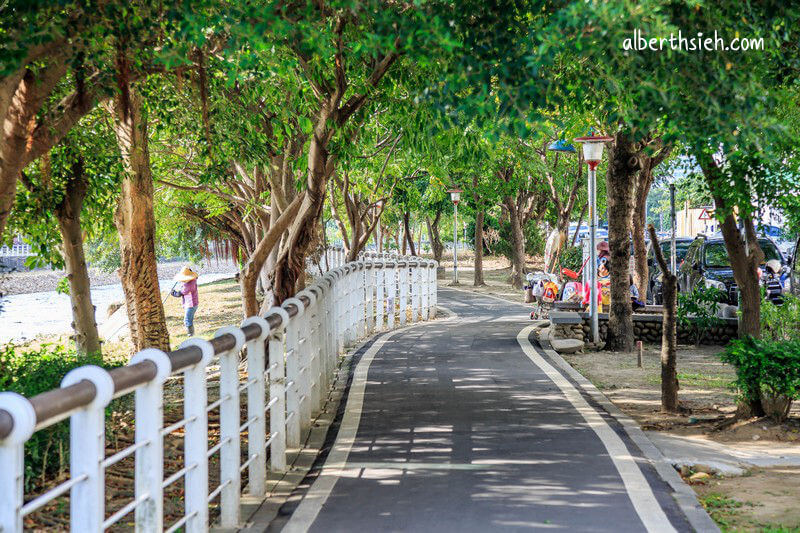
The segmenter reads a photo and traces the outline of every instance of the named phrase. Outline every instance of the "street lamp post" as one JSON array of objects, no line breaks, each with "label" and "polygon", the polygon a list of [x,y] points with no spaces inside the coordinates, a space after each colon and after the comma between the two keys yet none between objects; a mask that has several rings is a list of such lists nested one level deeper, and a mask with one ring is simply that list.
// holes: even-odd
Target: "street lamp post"
[{"label": "street lamp post", "polygon": [[596,193],[596,169],[602,158],[604,143],[613,141],[613,137],[591,135],[591,136],[576,138],[575,142],[583,144],[583,155],[588,167],[588,189],[590,232],[590,314],[592,340],[596,345],[600,343],[597,298],[597,260],[596,237],[597,224]]},{"label": "street lamp post", "polygon": [[453,240],[453,280],[452,285],[459,285],[458,276],[457,256],[458,234],[458,227],[457,208],[460,201],[460,195],[463,190],[456,188],[449,190],[449,191],[454,208]]},{"label": "street lamp post", "polygon": [[674,178],[670,178],[669,188],[670,194],[671,227],[671,242],[670,263],[670,267],[673,274],[677,274],[676,243],[676,232],[677,226],[676,222],[675,187]]}]

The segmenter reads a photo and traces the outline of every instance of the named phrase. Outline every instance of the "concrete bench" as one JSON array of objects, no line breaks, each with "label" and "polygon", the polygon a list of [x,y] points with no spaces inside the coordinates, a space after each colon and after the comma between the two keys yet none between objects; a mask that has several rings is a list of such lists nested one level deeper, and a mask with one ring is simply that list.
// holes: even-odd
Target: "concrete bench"
[{"label": "concrete bench", "polygon": [[578,302],[564,301],[558,301],[554,303],[554,309],[562,311],[582,311],[586,308],[582,303]]},{"label": "concrete bench", "polygon": [[581,324],[582,320],[581,316],[577,312],[561,311],[551,311],[549,314],[550,322],[553,324]]}]

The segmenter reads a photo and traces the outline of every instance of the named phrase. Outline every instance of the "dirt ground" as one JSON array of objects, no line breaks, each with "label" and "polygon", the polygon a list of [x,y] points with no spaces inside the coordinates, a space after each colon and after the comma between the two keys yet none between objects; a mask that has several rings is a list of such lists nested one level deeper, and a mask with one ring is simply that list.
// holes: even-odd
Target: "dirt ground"
[{"label": "dirt ground", "polygon": [[744,476],[712,479],[706,484],[693,486],[701,502],[721,529],[725,531],[752,531],[781,533],[796,532],[800,531],[800,507],[798,503],[800,496],[800,467],[780,467],[767,469],[753,469]]},{"label": "dirt ground", "polygon": [[[459,289],[484,294],[497,296],[524,304],[524,291],[512,287],[508,282],[511,271],[509,261],[503,257],[488,256],[483,258],[484,279],[486,286],[474,287],[474,256],[470,253],[459,254]],[[452,282],[453,274],[453,262],[451,258],[441,261],[438,277],[441,286],[447,286]],[[528,257],[526,263],[526,268],[530,271],[541,269],[542,265],[541,259]]]},{"label": "dirt ground", "polygon": [[[565,355],[566,360],[593,383],[622,410],[633,418],[646,430],[662,431],[676,435],[700,437],[745,451],[755,446],[800,446],[800,407],[794,404],[789,421],[781,425],[765,419],[744,420],[717,431],[718,425],[735,413],[735,392],[730,385],[735,377],[734,369],[718,360],[722,347],[679,346],[678,353],[679,398],[685,412],[678,415],[660,413],[660,345],[643,346],[643,368],[637,368],[637,355],[604,351]],[[691,483],[700,500],[723,531],[800,532],[800,467],[754,468],[741,477],[712,477],[704,482]],[[488,286],[472,288],[472,271],[459,271],[461,289],[492,295],[519,302],[525,301],[523,292],[510,287],[507,282],[510,271],[507,261],[501,258],[486,258],[484,275]],[[451,278],[452,261],[439,277],[440,285],[446,286]],[[538,263],[529,259],[527,268],[536,269]]]},{"label": "dirt ground", "polygon": [[[198,286],[199,306],[195,316],[195,336],[210,337],[219,328],[226,325],[236,325],[242,321],[242,311],[239,285],[231,279]],[[168,297],[164,305],[167,324],[170,335],[171,348],[175,349],[180,343],[188,338],[183,322],[183,311],[180,298]],[[132,355],[133,349],[129,336],[125,333],[119,341],[103,342],[103,352],[105,357],[115,360]],[[56,335],[40,336],[33,340],[19,345],[22,349],[37,347],[45,343],[70,345],[69,335]]]},{"label": "dirt ground", "polygon": [[[733,368],[720,362],[717,355],[722,347],[680,346],[678,352],[679,399],[686,412],[678,415],[660,413],[660,346],[646,346],[643,355],[643,368],[637,368],[636,355],[601,351],[563,356],[569,363],[591,381],[624,412],[636,419],[643,429],[661,431],[671,434],[697,436],[745,451],[756,443],[760,446],[797,446],[800,438],[800,410],[795,404],[788,422],[777,424],[767,419],[752,419],[739,422],[722,430],[716,429],[722,421],[732,416],[735,410],[735,393],[729,386],[735,376]],[[702,503],[723,531],[800,531],[800,467],[754,469],[739,477],[714,476],[702,483],[691,483]]]}]

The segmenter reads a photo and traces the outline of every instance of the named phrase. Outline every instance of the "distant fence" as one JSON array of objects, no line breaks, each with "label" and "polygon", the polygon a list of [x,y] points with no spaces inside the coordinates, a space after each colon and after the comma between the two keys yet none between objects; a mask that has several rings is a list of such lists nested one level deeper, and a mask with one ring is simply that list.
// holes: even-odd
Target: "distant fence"
[{"label": "distant fence", "polygon": [[[301,435],[311,427],[313,413],[321,410],[336,371],[337,354],[375,332],[434,317],[437,302],[435,262],[411,257],[379,258],[366,253],[362,260],[335,267],[304,290],[261,317],[250,317],[237,326],[222,327],[211,340],[191,338],[169,354],[153,348],[137,352],[127,366],[107,371],[94,365],[73,369],[63,378],[61,387],[29,398],[10,392],[0,392],[0,530],[6,533],[23,531],[23,518],[69,492],[70,529],[81,533],[103,531],[133,512],[137,532],[208,531],[210,502],[219,500],[219,527],[234,528],[241,525],[240,508],[242,493],[262,500],[266,495],[266,472],[287,470],[287,450],[301,446]],[[35,432],[70,418],[70,478],[41,495],[26,499],[23,484],[25,465],[23,445]],[[133,444],[107,457],[105,436],[106,408],[112,399],[134,395],[135,440]],[[106,469],[132,456],[135,494],[127,504],[110,514],[105,509]],[[183,419],[164,427],[164,383],[171,376],[182,376]],[[183,432],[183,468],[164,478],[164,438],[176,432]],[[183,516],[171,524],[164,524],[163,490],[184,479]],[[219,365],[219,400],[208,403],[209,365]],[[219,413],[219,441],[211,447],[207,416],[216,409]],[[220,480],[216,488],[209,488],[209,462],[218,459]],[[246,455],[240,448],[244,431],[248,434]],[[243,418],[240,397],[247,395]],[[249,480],[246,488],[241,487],[244,472]],[[247,355],[239,361],[243,347]]]},{"label": "distant fence", "polygon": [[16,239],[11,246],[0,246],[0,272],[24,269],[26,259],[33,254],[31,246]]},{"label": "distant fence", "polygon": [[32,250],[31,245],[24,243],[19,242],[15,242],[10,246],[0,246],[0,257],[26,257],[32,255]]}]

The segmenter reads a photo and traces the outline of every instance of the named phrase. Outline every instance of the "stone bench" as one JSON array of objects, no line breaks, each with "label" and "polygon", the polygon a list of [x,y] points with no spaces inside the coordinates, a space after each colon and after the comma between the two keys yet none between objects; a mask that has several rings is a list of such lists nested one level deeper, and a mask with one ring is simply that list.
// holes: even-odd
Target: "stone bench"
[{"label": "stone bench", "polygon": [[561,311],[551,311],[549,314],[550,322],[555,325],[560,324],[581,324],[582,320],[581,316],[577,312]]}]

